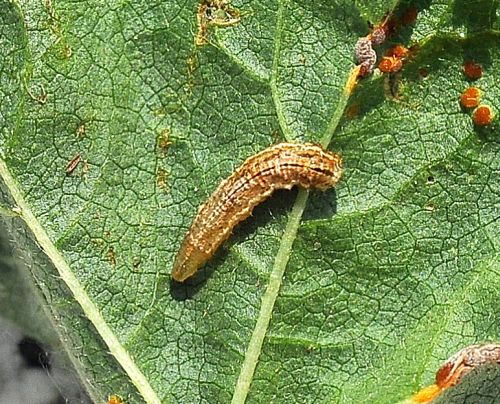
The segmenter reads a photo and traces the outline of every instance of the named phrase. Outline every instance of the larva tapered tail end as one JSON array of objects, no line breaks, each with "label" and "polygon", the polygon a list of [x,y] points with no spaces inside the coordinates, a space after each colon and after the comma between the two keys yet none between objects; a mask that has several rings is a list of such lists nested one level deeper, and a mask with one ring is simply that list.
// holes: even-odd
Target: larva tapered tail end
[{"label": "larva tapered tail end", "polygon": [[180,250],[177,255],[172,271],[171,275],[174,280],[178,282],[183,282],[190,277],[194,275],[203,264],[208,260],[209,256],[205,253],[197,249],[191,244],[183,244]]},{"label": "larva tapered tail end", "polygon": [[411,403],[420,404],[425,404],[429,403],[435,399],[441,392],[442,391],[436,384],[432,384],[432,385],[426,387],[421,390],[412,397],[411,402]]}]

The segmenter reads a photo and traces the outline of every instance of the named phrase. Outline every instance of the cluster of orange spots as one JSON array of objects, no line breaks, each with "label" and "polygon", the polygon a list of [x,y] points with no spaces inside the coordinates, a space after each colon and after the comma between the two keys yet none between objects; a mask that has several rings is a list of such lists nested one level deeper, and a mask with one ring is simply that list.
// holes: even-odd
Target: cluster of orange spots
[{"label": "cluster of orange spots", "polygon": [[384,73],[395,73],[401,70],[403,63],[406,58],[410,53],[410,50],[404,46],[399,44],[388,49],[385,54],[378,66],[380,71]]},{"label": "cluster of orange spots", "polygon": [[[488,126],[494,120],[494,114],[490,106],[486,105],[480,105],[481,91],[476,87],[469,87],[460,95],[460,104],[466,109],[475,108],[475,109],[472,113],[472,119],[475,126],[480,127]],[[476,80],[482,77],[483,70],[480,64],[472,60],[469,60],[464,63],[463,68],[464,75],[471,80]]]},{"label": "cluster of orange spots", "polygon": [[408,48],[407,48],[402,45],[397,45],[388,49],[378,66],[379,70],[384,73],[395,73],[400,71],[403,66],[403,60],[405,59],[409,52]]},{"label": "cluster of orange spots", "polygon": [[394,73],[400,71],[403,65],[403,63],[402,59],[394,57],[395,56],[384,56],[379,64],[379,70],[383,72],[384,73]]},{"label": "cluster of orange spots", "polygon": [[[409,25],[414,23],[418,15],[418,11],[415,7],[410,7],[402,14],[400,19],[392,13],[387,15],[382,22],[372,27],[372,32],[366,36],[359,39],[355,47],[355,54],[358,65],[356,72],[357,78],[361,78],[367,76],[372,72],[377,60],[377,55],[372,47],[381,44],[402,25]],[[402,66],[402,60],[406,56],[406,52],[404,55],[385,55],[378,67],[384,72],[395,72],[400,70]],[[402,49],[409,51],[401,45],[398,45]]]},{"label": "cluster of orange spots", "polygon": [[415,394],[412,398],[413,403],[425,404],[429,403],[437,397],[443,391],[458,384],[463,378],[467,374],[474,369],[488,363],[500,363],[500,344],[490,343],[488,344],[469,346],[461,350],[449,358],[438,370],[435,377],[435,382],[436,383],[424,388]]}]

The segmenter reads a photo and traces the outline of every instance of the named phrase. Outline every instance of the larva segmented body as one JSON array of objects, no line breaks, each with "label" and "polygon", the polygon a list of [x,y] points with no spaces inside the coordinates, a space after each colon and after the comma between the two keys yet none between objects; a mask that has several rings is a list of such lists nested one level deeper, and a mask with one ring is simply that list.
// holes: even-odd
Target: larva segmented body
[{"label": "larva segmented body", "polygon": [[230,235],[235,225],[249,216],[254,207],[270,196],[277,189],[289,189],[296,185],[307,189],[314,188],[325,190],[336,185],[342,173],[340,156],[325,150],[320,146],[312,144],[281,143],[270,147],[246,160],[232,175],[223,181],[209,198],[199,209],[177,255],[172,272],[173,279],[181,282],[194,274],[214,253],[218,248]]}]

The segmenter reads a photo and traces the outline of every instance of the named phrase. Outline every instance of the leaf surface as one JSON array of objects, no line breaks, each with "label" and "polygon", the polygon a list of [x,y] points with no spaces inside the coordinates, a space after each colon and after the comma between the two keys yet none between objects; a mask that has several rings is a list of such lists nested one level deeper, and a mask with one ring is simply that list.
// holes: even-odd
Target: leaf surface
[{"label": "leaf surface", "polygon": [[[402,3],[395,12],[399,17],[409,5],[420,10],[415,25],[402,26],[378,51],[396,42],[419,46],[396,77],[376,75],[362,81],[349,100],[344,89],[354,66],[354,44],[369,31],[365,19],[382,18],[394,2],[312,1],[232,1],[224,12],[240,17],[229,24],[207,24],[206,45],[194,45],[200,30],[196,1],[103,2],[14,2],[0,1],[0,92],[5,101],[0,106],[0,164],[2,224],[30,273],[80,373],[89,381],[95,401],[116,393],[132,402],[206,402],[398,402],[431,382],[440,363],[463,346],[500,338],[499,299],[499,120],[486,128],[474,128],[469,111],[462,110],[457,98],[471,84],[462,73],[463,61],[472,57],[484,66],[483,77],[474,84],[483,90],[483,99],[498,115],[500,54],[496,2],[480,0],[482,12],[465,9],[462,1]],[[186,285],[171,284],[169,275],[175,255],[197,209],[218,185],[249,156],[283,140],[321,142],[344,157],[345,172],[337,189],[323,193],[279,192],[255,210],[195,278]],[[68,163],[79,156],[81,162],[68,174]]]}]

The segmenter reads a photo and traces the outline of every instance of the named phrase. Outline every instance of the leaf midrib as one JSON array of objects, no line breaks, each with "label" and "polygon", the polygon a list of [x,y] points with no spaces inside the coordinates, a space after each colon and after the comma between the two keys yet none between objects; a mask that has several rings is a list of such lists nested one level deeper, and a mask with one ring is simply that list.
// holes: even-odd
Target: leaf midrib
[{"label": "leaf midrib", "polygon": [[[296,238],[301,219],[307,203],[309,191],[300,188],[298,193],[281,240],[277,255],[270,273],[269,283],[264,293],[258,317],[248,345],[236,384],[231,403],[236,404],[244,404],[248,395],[256,368],[271,319],[274,306],[280,290],[285,270],[290,257],[293,244]],[[286,141],[295,141],[293,134],[288,127],[278,93],[276,81],[278,70],[279,55],[281,47],[281,35],[283,31],[283,18],[284,6],[283,1],[278,1],[277,19],[273,63],[271,73],[270,84],[272,96],[276,109],[279,124]],[[321,139],[321,145],[326,148],[329,144],[345,110],[350,93],[346,87],[342,93],[333,114]],[[349,83],[356,71],[352,70],[349,74],[345,84]]]}]

